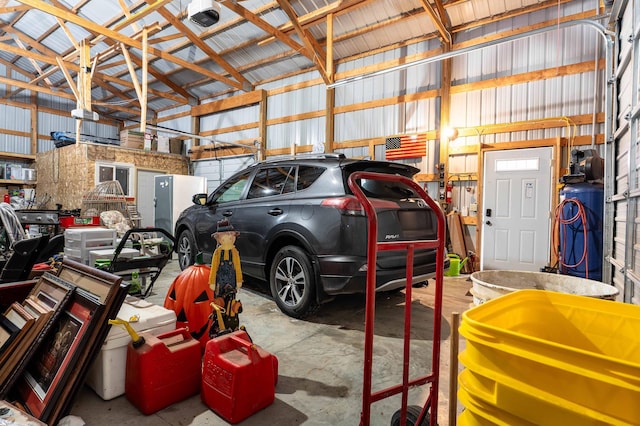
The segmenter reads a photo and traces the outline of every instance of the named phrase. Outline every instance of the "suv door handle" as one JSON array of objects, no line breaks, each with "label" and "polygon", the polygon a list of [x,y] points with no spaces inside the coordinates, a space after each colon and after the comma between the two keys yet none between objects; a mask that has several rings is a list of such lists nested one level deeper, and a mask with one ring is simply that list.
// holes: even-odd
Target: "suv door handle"
[{"label": "suv door handle", "polygon": [[275,208],[268,211],[268,213],[269,215],[276,216],[283,214],[283,210],[279,208]]},{"label": "suv door handle", "polygon": [[234,211],[230,211],[228,210],[224,212],[221,214],[225,217],[229,217],[232,216],[233,212]]}]

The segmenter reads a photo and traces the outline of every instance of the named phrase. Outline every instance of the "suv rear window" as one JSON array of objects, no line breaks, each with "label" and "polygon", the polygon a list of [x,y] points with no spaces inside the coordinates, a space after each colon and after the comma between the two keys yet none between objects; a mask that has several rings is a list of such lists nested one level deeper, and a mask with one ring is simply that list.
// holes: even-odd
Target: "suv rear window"
[{"label": "suv rear window", "polygon": [[[368,197],[386,199],[398,200],[408,198],[415,198],[419,196],[413,189],[398,182],[394,182],[378,180],[365,180],[359,182],[360,186]],[[375,167],[361,167],[363,168],[350,167],[345,171],[347,176],[354,172],[359,171],[401,175],[410,178],[412,177],[416,169],[410,166],[406,167],[400,167],[394,168],[373,166]]]}]

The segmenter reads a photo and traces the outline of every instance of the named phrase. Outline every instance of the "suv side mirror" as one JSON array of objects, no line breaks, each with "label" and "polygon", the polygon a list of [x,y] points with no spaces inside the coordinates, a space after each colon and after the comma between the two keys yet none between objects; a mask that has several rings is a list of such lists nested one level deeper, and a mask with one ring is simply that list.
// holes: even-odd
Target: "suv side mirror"
[{"label": "suv side mirror", "polygon": [[207,196],[207,194],[205,193],[197,193],[199,194],[194,194],[192,198],[192,202],[197,205],[202,205],[202,206],[206,204]]}]

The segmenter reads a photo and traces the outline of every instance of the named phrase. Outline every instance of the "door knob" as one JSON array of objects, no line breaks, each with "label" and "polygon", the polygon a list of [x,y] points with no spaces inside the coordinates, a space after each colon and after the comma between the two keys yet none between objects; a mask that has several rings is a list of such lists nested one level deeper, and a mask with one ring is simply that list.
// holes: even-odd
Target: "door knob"
[{"label": "door knob", "polygon": [[487,226],[492,226],[492,222],[488,220],[485,222]]}]

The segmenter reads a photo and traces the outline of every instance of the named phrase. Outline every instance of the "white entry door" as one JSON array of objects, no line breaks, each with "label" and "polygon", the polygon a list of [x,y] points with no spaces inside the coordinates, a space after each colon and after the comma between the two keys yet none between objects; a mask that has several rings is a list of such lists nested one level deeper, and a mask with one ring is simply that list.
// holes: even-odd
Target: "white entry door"
[{"label": "white entry door", "polygon": [[553,170],[552,156],[554,150],[550,147],[485,152],[484,163],[482,230],[481,269],[538,271],[549,263],[551,216],[550,207]]}]

